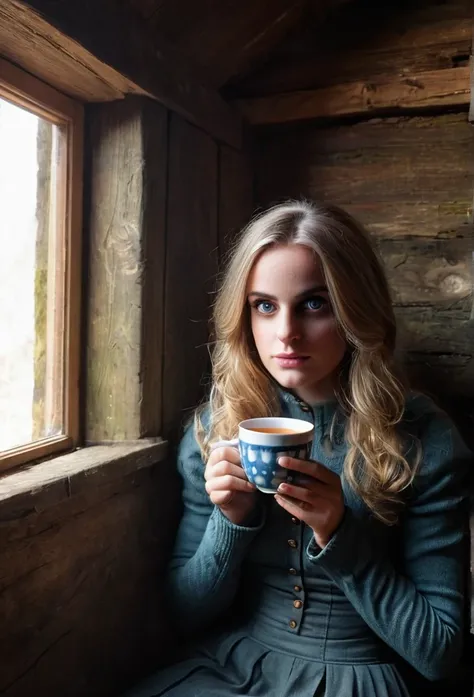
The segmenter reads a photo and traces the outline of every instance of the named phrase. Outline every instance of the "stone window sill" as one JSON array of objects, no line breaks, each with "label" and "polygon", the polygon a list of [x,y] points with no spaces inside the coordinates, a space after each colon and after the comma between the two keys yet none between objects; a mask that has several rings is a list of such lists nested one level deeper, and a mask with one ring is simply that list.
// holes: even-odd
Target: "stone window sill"
[{"label": "stone window sill", "polygon": [[85,447],[64,455],[10,472],[6,472],[0,479],[0,521],[25,516],[33,512],[40,512],[90,488],[94,488],[165,460],[167,452],[167,442],[160,438],[154,438]]}]

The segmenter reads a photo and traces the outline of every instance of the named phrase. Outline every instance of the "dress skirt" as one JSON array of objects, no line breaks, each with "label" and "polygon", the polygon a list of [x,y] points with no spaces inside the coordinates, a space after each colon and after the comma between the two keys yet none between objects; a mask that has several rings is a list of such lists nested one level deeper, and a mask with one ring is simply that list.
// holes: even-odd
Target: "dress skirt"
[{"label": "dress skirt", "polygon": [[192,655],[157,672],[137,686],[124,697],[352,697],[409,697],[409,693],[395,665],[378,662],[365,663],[323,662],[298,655],[297,640],[294,652],[275,650],[261,641],[237,631],[226,635],[221,634],[205,641],[192,651]]}]

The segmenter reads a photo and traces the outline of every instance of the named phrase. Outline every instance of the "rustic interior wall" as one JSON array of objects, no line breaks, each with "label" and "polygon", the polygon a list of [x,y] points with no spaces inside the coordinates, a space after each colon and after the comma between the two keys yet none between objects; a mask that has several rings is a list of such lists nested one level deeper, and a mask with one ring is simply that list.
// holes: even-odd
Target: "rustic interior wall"
[{"label": "rustic interior wall", "polygon": [[163,659],[170,639],[170,625],[164,614],[165,603],[161,601],[163,573],[168,556],[179,509],[178,490],[174,468],[163,462],[150,469],[144,469],[124,478],[108,480],[58,505],[12,513],[0,512],[0,648],[1,652],[0,691],[6,697],[105,697],[121,693],[124,684],[132,681]]}]

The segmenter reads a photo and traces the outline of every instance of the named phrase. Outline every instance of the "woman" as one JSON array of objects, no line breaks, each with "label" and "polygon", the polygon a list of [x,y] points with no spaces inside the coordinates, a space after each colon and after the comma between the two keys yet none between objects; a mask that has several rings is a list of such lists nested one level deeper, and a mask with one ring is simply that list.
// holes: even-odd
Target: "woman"
[{"label": "woman", "polygon": [[[269,210],[250,223],[234,250],[214,308],[213,384],[208,404],[198,411],[180,446],[179,468],[183,481],[184,512],[171,565],[169,598],[181,629],[198,637],[188,656],[149,679],[134,695],[178,697],[246,695],[288,697],[373,697],[411,695],[417,673],[436,681],[456,668],[462,651],[463,580],[465,571],[466,483],[468,455],[452,422],[426,397],[406,392],[394,365],[395,323],[387,282],[367,234],[353,218],[338,208],[305,202],[289,202]],[[299,485],[283,484],[275,497],[260,493],[247,481],[236,448],[211,446],[220,440],[234,437],[241,419],[270,415],[284,415],[315,421],[315,435],[310,462],[283,458],[281,464],[306,475]]]}]

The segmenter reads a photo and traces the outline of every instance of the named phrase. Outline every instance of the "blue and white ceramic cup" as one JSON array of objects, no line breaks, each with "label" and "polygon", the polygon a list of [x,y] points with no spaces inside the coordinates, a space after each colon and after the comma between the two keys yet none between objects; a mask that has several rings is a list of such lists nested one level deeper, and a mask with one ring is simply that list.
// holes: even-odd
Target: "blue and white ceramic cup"
[{"label": "blue and white ceramic cup", "polygon": [[249,481],[264,493],[274,494],[282,482],[292,482],[296,473],[278,465],[278,457],[287,456],[303,459],[309,459],[313,439],[314,425],[306,421],[297,419],[281,417],[264,417],[245,420],[239,424],[239,439],[232,441],[223,441],[213,444],[213,448],[228,445],[239,448],[242,465]]}]

